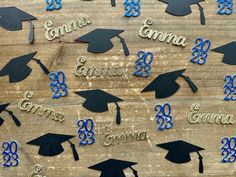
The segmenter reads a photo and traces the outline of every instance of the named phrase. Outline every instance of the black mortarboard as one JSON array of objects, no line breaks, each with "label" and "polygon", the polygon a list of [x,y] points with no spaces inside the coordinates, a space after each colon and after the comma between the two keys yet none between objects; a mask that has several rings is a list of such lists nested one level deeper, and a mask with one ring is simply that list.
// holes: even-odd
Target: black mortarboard
[{"label": "black mortarboard", "polygon": [[222,62],[226,64],[232,65],[236,65],[236,57],[235,59],[236,51],[236,41],[231,42],[229,43],[214,49],[212,49],[212,51],[224,54],[224,56]]},{"label": "black mortarboard", "polygon": [[[0,107],[0,113],[4,112],[2,111],[8,112],[8,113],[11,117],[15,123],[17,127],[18,126],[21,126],[21,124],[19,120],[17,118],[13,113],[14,112],[7,110],[9,109],[5,109],[9,106],[10,103],[5,103],[7,104],[1,104]],[[3,124],[4,120],[0,117],[0,126]]]},{"label": "black mortarboard", "polygon": [[74,144],[70,141],[69,140],[75,136],[70,135],[56,134],[52,133],[48,133],[35,139],[31,141],[27,142],[27,144],[40,146],[38,153],[39,154],[43,156],[55,156],[63,152],[64,150],[61,144],[62,143],[66,141],[67,141],[70,143],[72,150],[74,158],[76,161],[79,160],[79,157]]},{"label": "black mortarboard", "polygon": [[9,75],[9,82],[12,83],[20,82],[21,81],[28,77],[32,70],[27,64],[32,60],[36,61],[40,66],[44,72],[45,74],[49,74],[49,72],[47,68],[43,65],[39,59],[37,59],[33,58],[37,52],[34,52],[32,53],[14,58],[9,61],[0,71],[0,77]]},{"label": "black mortarboard", "polygon": [[29,39],[30,43],[33,43],[34,41],[34,27],[31,21],[32,20],[37,20],[37,18],[15,7],[1,7],[0,10],[0,26],[5,29],[11,31],[15,31],[22,30],[22,21],[29,21],[30,23],[30,28]]},{"label": "black mortarboard", "polygon": [[167,155],[164,157],[168,160],[175,163],[186,163],[190,161],[191,161],[190,153],[195,152],[197,152],[199,156],[199,173],[203,173],[203,160],[202,162],[203,157],[200,155],[199,151],[204,150],[203,148],[199,147],[184,141],[180,140],[179,141],[175,141],[161,144],[156,145],[168,151]]},{"label": "black mortarboard", "polygon": [[158,98],[166,98],[173,95],[175,93],[176,93],[180,86],[176,81],[179,77],[183,77],[188,83],[193,92],[196,92],[198,89],[195,84],[191,81],[189,77],[182,75],[182,73],[186,70],[184,69],[176,71],[161,74],[140,92],[146,92],[155,91],[155,97]]},{"label": "black mortarboard", "polygon": [[104,91],[99,89],[95,90],[90,90],[74,92],[78,95],[86,99],[87,100],[83,103],[83,107],[93,112],[97,112],[99,113],[108,111],[108,103],[115,103],[117,107],[116,124],[120,124],[121,123],[120,108],[117,102],[123,101],[123,100]]},{"label": "black mortarboard", "polygon": [[124,32],[124,30],[108,29],[96,29],[82,36],[75,40],[77,42],[84,42],[89,43],[88,48],[88,52],[97,53],[102,53],[107,51],[111,49],[113,46],[111,39],[117,36],[120,40],[122,44],[123,49],[126,56],[130,55],[129,54],[129,51],[124,39],[118,35],[123,32]]},{"label": "black mortarboard", "polygon": [[199,8],[200,14],[200,20],[202,25],[205,25],[205,18],[203,10],[204,10],[203,7],[200,6],[199,2],[205,1],[203,0],[158,0],[167,4],[168,4],[166,11],[168,13],[175,16],[184,16],[188,15],[193,12],[192,11],[190,5],[197,4]]},{"label": "black mortarboard", "polygon": [[101,171],[101,173],[100,177],[125,177],[125,175],[123,171],[124,170],[127,168],[130,168],[132,170],[135,177],[138,177],[138,174],[136,170],[132,168],[132,166],[137,164],[136,162],[132,162],[119,160],[113,159],[109,159],[107,160],[92,166],[88,167],[89,169],[98,170],[96,171]]}]

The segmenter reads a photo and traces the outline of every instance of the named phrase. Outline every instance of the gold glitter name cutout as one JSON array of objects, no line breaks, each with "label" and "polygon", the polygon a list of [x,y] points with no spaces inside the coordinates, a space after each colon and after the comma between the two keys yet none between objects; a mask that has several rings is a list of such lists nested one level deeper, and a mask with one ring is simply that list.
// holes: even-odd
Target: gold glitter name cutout
[{"label": "gold glitter name cutout", "polygon": [[33,114],[38,114],[38,115],[43,117],[44,116],[45,118],[49,118],[55,121],[58,121],[62,123],[64,120],[64,114],[60,112],[56,112],[56,111],[50,108],[46,108],[41,105],[37,105],[29,102],[29,99],[33,97],[34,93],[30,91],[26,91],[24,94],[24,98],[20,100],[18,104],[18,108],[23,111],[29,112]]},{"label": "gold glitter name cutout", "polygon": [[122,143],[126,143],[136,141],[142,141],[147,140],[147,131],[143,131],[139,132],[135,131],[136,132],[126,132],[124,133],[111,135],[111,131],[112,133],[111,128],[110,126],[106,126],[102,129],[101,144],[106,147],[109,146],[111,146],[118,145]]},{"label": "gold glitter name cutout", "polygon": [[148,28],[153,24],[153,22],[151,18],[149,18],[145,20],[143,25],[139,30],[139,36],[143,38],[153,39],[154,40],[158,39],[160,42],[164,42],[168,43],[172,42],[173,46],[174,45],[185,47],[187,45],[186,41],[186,37],[180,36],[178,36],[175,34],[159,31],[153,30]]},{"label": "gold glitter name cutout", "polygon": [[45,176],[44,176],[40,173],[42,173],[42,169],[43,169],[41,165],[39,164],[35,164],[37,165],[34,165],[33,169],[33,173],[30,174],[29,177],[47,177]]},{"label": "gold glitter name cutout", "polygon": [[113,77],[122,76],[124,73],[123,69],[120,67],[107,67],[97,66],[85,67],[84,65],[86,62],[86,58],[82,57],[81,56],[78,60],[77,58],[77,65],[73,71],[73,74],[78,77],[83,77],[90,76],[90,77],[94,76],[99,77],[104,76]]},{"label": "gold glitter name cutout", "polygon": [[46,21],[44,25],[45,30],[46,28],[45,36],[47,40],[51,41],[55,39],[61,37],[59,36],[63,36],[67,33],[71,33],[74,29],[75,32],[77,29],[78,28],[82,28],[86,26],[91,24],[92,22],[91,18],[85,17],[82,19],[78,19],[72,20],[72,21],[68,23],[53,29],[53,22],[49,20]]},{"label": "gold glitter name cutout", "polygon": [[236,121],[235,120],[233,117],[233,115],[215,114],[216,113],[198,113],[198,112],[200,108],[200,104],[193,104],[190,109],[190,113],[188,115],[188,122],[192,124],[201,123],[213,123],[218,124],[220,123],[224,125],[235,124]]}]

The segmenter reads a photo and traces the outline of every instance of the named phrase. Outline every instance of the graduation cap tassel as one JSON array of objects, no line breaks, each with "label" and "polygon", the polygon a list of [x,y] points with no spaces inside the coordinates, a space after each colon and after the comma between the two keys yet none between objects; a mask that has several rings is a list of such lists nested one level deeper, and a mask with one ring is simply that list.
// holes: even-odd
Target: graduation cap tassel
[{"label": "graduation cap tassel", "polygon": [[72,142],[68,140],[69,144],[70,143],[72,150],[75,162],[76,161],[80,160],[79,159],[79,156],[76,150],[75,146]]},{"label": "graduation cap tassel", "polygon": [[199,8],[200,13],[200,17],[201,25],[205,25],[205,19],[204,10],[202,6],[198,3],[197,4]]},{"label": "graduation cap tassel", "polygon": [[204,169],[203,168],[203,158],[199,152],[197,150],[197,152],[199,156],[199,173],[203,173]]},{"label": "graduation cap tassel", "polygon": [[193,92],[197,92],[198,88],[197,87],[188,76],[180,75],[181,77],[185,79],[185,81],[187,81],[190,87]]},{"label": "graduation cap tassel", "polygon": [[132,170],[135,177],[138,177],[137,169],[136,171],[134,168],[130,167],[131,171]]},{"label": "graduation cap tassel", "polygon": [[121,123],[121,118],[120,109],[121,109],[118,104],[119,103],[115,103],[117,107],[116,110],[117,108],[116,122],[116,124],[120,125]]},{"label": "graduation cap tassel", "polygon": [[124,53],[127,57],[129,55],[129,51],[124,39],[125,38],[120,37],[122,36],[117,35],[117,37],[121,40],[119,41],[123,44],[122,45],[124,52]]},{"label": "graduation cap tassel", "polygon": [[0,126],[3,124],[4,120],[0,117]]},{"label": "graduation cap tassel", "polygon": [[37,64],[39,64],[41,68],[44,72],[44,73],[48,75],[50,73],[48,69],[46,67],[41,61],[41,60],[33,58],[33,60],[37,62]]},{"label": "graduation cap tassel", "polygon": [[32,22],[30,21],[29,20],[30,26],[30,30],[29,37],[29,41],[32,45],[34,42],[34,26]]},{"label": "graduation cap tassel", "polygon": [[9,116],[10,115],[14,122],[18,127],[21,126],[21,123],[18,119],[13,113],[13,112],[5,109],[4,111],[8,112]]},{"label": "graduation cap tassel", "polygon": [[21,123],[13,113],[14,112],[6,110],[12,118],[14,122],[16,125],[16,126],[20,127],[18,126],[21,126]]},{"label": "graduation cap tassel", "polygon": [[111,4],[113,7],[116,6],[116,0],[111,0]]}]

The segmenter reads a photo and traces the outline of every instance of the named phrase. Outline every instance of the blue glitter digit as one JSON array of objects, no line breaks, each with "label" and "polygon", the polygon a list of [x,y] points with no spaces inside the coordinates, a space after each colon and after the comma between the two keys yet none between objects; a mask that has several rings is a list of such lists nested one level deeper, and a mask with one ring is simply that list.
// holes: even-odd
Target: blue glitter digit
[{"label": "blue glitter digit", "polygon": [[[166,102],[163,106],[163,114],[165,117],[166,122],[165,129],[171,129],[173,126],[172,118],[171,113],[171,106],[167,103]],[[166,113],[165,110],[169,111]]]},{"label": "blue glitter digit", "polygon": [[86,140],[85,126],[83,125],[85,124],[84,120],[80,120],[77,122],[78,128],[79,126],[78,133],[80,141],[79,143],[80,147],[82,145],[86,145],[87,144],[85,140]]},{"label": "blue glitter digit", "polygon": [[163,109],[162,105],[156,105],[154,110],[157,111],[156,118],[157,123],[160,124],[158,128],[157,126],[157,130],[161,130],[160,131],[164,130],[163,125],[165,120],[162,115],[162,109]]},{"label": "blue glitter digit", "polygon": [[56,4],[59,5],[54,9],[57,10],[58,10],[62,8],[62,4],[61,0],[56,0]]},{"label": "blue glitter digit", "polygon": [[134,17],[138,17],[140,14],[140,0],[134,1],[136,0],[132,0],[133,8],[132,16]]},{"label": "blue glitter digit", "polygon": [[51,11],[54,10],[55,7],[54,0],[46,0],[47,5],[48,4],[46,8],[47,11]]},{"label": "blue glitter digit", "polygon": [[94,123],[92,119],[89,119],[85,120],[79,120],[77,123],[77,124],[79,128],[77,132],[78,132],[79,138],[80,140],[79,145],[81,146],[90,145],[94,143],[95,141],[93,127],[94,129]]},{"label": "blue glitter digit", "polygon": [[224,77],[224,81],[226,82],[223,87],[224,89],[224,94],[226,95],[224,99],[226,101],[235,101],[236,99],[236,97],[234,97],[236,94],[236,86],[234,84],[235,79],[236,75],[233,76],[227,75]]},{"label": "blue glitter digit", "polygon": [[[18,145],[16,141],[11,141],[13,142],[3,142],[2,146],[4,150],[2,153],[4,162],[3,165],[3,167],[8,167],[6,168],[17,166],[19,164],[18,155]],[[14,151],[13,149],[14,146]]]},{"label": "blue glitter digit", "polygon": [[62,4],[61,0],[46,0],[45,2],[48,4],[46,8],[47,12],[48,11],[58,10],[61,9],[62,5]]},{"label": "blue glitter digit", "polygon": [[[94,143],[95,142],[94,135],[94,130],[93,132],[94,125],[93,120],[89,119],[86,120],[86,125],[87,137],[88,137],[90,141],[89,140],[87,144],[90,145]],[[88,128],[89,126],[89,122],[90,124],[90,128]]]},{"label": "blue glitter digit", "polygon": [[[10,149],[12,156],[11,155],[12,161],[13,159],[15,163],[12,163],[12,166],[17,166],[19,162],[18,157],[18,152],[17,154],[18,148],[18,146],[16,141],[12,141],[10,144]],[[14,153],[13,150],[13,144],[14,146]]]},{"label": "blue glitter digit", "polygon": [[196,45],[192,48],[192,54],[193,58],[189,61],[195,64],[197,64],[202,65],[206,63],[206,60],[208,56],[208,51],[210,50],[211,46],[211,41],[207,39],[208,40],[204,40],[200,37],[196,39],[195,42]]},{"label": "blue glitter digit", "polygon": [[165,105],[156,105],[154,109],[156,112],[157,110],[156,119],[156,120],[159,125],[157,128],[157,130],[163,131],[164,130],[170,129],[174,126],[173,125],[171,113],[171,106],[167,103],[163,104]]},{"label": "blue glitter digit", "polygon": [[[60,71],[58,73],[58,82],[60,85],[60,89],[65,93],[61,95],[63,96],[63,97],[68,95],[67,84],[65,84],[65,78],[66,80],[64,72]],[[62,76],[62,81],[60,81],[60,79]]]},{"label": "blue glitter digit", "polygon": [[[227,137],[223,138],[221,142],[224,145],[221,148],[221,154],[223,157],[221,162],[224,163],[232,163],[236,161],[236,137],[232,137],[228,138]],[[231,145],[233,144],[233,146]],[[233,140],[233,143],[232,142]]]},{"label": "blue glitter digit", "polygon": [[132,13],[132,4],[128,1],[130,0],[126,0],[124,4],[125,6],[125,11],[126,11],[124,15],[126,17],[131,17],[132,16],[131,11]]},{"label": "blue glitter digit", "polygon": [[52,99],[53,98],[58,98],[63,97],[68,95],[68,88],[66,82],[65,84],[66,78],[64,72],[60,71],[53,73],[52,71],[48,76],[51,81],[50,86],[51,90],[53,93]]},{"label": "blue glitter digit", "polygon": [[138,17],[140,14],[140,0],[125,0],[124,4],[125,8],[125,12],[126,11],[124,15],[126,17]]},{"label": "blue glitter digit", "polygon": [[233,1],[231,0],[217,0],[217,6],[219,9],[217,12],[217,14],[222,15],[231,15],[233,12]]},{"label": "blue glitter digit", "polygon": [[[138,58],[135,63],[136,63],[135,69],[137,70],[133,73],[133,74],[139,77],[148,77],[150,74],[151,68],[151,64],[153,60],[153,54],[150,52],[139,51],[137,54]],[[149,58],[149,62],[147,62],[147,58]]]}]

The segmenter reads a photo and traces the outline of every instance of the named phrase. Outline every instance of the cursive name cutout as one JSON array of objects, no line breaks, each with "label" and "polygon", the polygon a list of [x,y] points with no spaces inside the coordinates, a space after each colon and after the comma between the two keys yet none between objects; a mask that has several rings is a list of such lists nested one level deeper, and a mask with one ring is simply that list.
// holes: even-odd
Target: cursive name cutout
[{"label": "cursive name cutout", "polygon": [[132,132],[126,132],[119,134],[112,134],[111,135],[112,131],[110,126],[105,126],[102,130],[101,143],[104,147],[118,145],[123,143],[123,144],[125,143],[137,141],[142,141],[147,140],[147,131],[143,131],[137,132],[138,131]]},{"label": "cursive name cutout", "polygon": [[75,32],[78,28],[82,28],[86,26],[91,24],[92,22],[91,18],[85,17],[81,19],[78,19],[78,18],[69,22],[68,23],[53,29],[53,22],[49,20],[46,21],[44,25],[45,30],[46,28],[45,36],[47,40],[51,41],[55,39],[61,37],[59,36],[64,36],[67,32],[67,34],[72,32],[74,30]]},{"label": "cursive name cutout", "polygon": [[190,109],[190,113],[188,115],[188,122],[192,124],[201,123],[211,123],[220,124],[220,123],[224,125],[230,125],[235,124],[236,121],[235,120],[233,116],[234,115],[228,115],[213,113],[198,113],[198,112],[200,108],[200,104],[193,104]]},{"label": "cursive name cutout", "polygon": [[100,77],[104,76],[113,77],[118,77],[123,75],[124,73],[123,69],[120,67],[109,67],[95,66],[85,67],[84,65],[86,62],[86,58],[82,57],[81,57],[76,61],[78,62],[76,67],[74,68],[73,73],[75,76],[80,77],[84,77],[88,76],[93,77],[91,76]]},{"label": "cursive name cutout", "polygon": [[36,164],[35,166],[34,164],[33,171],[29,176],[30,177],[47,177],[43,175],[42,174],[43,168],[40,164]]},{"label": "cursive name cutout", "polygon": [[32,104],[34,103],[29,102],[29,99],[33,97],[34,93],[30,91],[26,91],[24,94],[24,98],[20,100],[18,104],[18,108],[23,111],[30,112],[28,113],[36,114],[43,117],[51,119],[55,121],[58,121],[62,123],[64,120],[64,114],[60,112],[58,112],[50,108],[43,107],[42,105]]},{"label": "cursive name cutout", "polygon": [[186,37],[182,36],[177,36],[176,34],[164,32],[150,29],[149,28],[153,23],[152,19],[150,18],[149,18],[145,20],[143,25],[139,30],[139,36],[143,38],[146,38],[156,40],[156,39],[160,41],[161,42],[172,43],[173,45],[185,47],[187,45],[186,41]]}]

